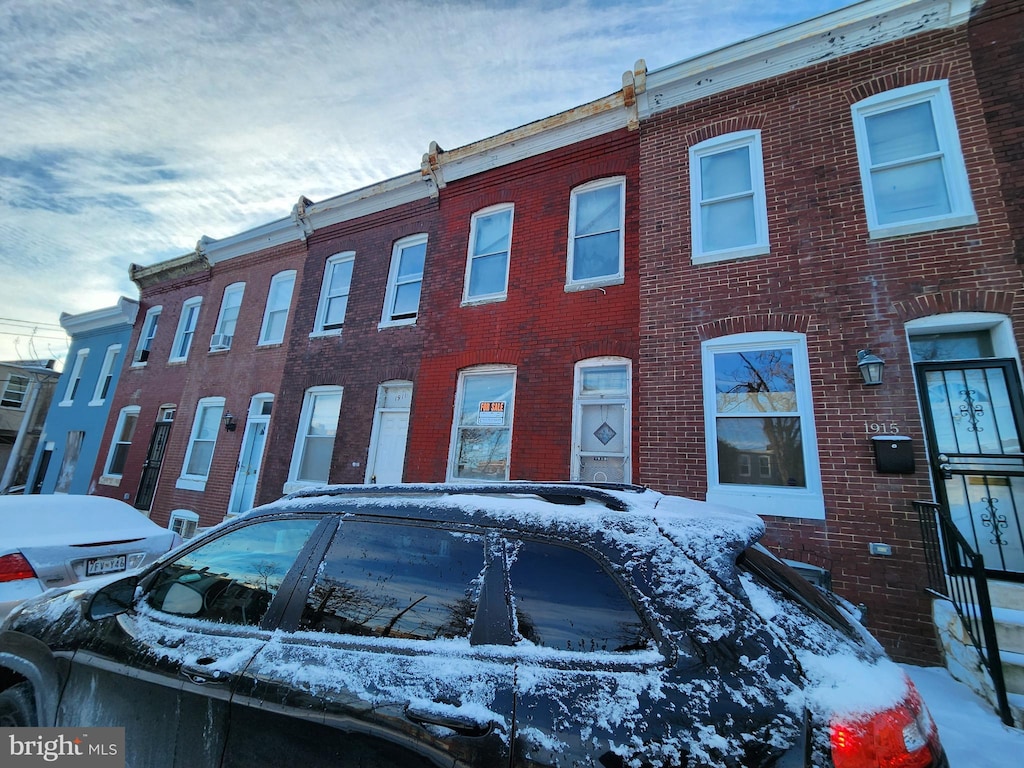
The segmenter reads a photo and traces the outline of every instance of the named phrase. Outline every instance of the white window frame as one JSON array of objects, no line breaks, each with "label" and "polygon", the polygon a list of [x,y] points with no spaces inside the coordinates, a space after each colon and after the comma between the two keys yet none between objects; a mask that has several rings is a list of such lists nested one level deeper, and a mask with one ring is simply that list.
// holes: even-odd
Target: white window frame
[{"label": "white window frame", "polygon": [[90,406],[100,406],[104,404],[107,398],[111,396],[114,383],[115,363],[122,348],[122,344],[115,344],[107,347],[92,398],[88,404]]},{"label": "white window frame", "polygon": [[[299,478],[299,474],[304,457],[309,429],[317,398],[324,395],[339,395],[339,424],[340,422],[340,410],[344,394],[344,388],[336,385],[322,385],[307,389],[304,395],[292,456],[288,479],[284,487],[284,493],[290,493],[303,488],[323,485],[329,482],[329,477],[324,481],[319,481]],[[337,425],[334,437],[333,446],[337,439]]]},{"label": "white window frame", "polygon": [[63,397],[58,405],[62,407],[67,407],[72,405],[75,398],[81,385],[84,366],[90,352],[90,348],[83,348],[78,350],[68,380]]},{"label": "white window frame", "polygon": [[[138,420],[141,410],[140,406],[126,406],[120,410],[115,426],[105,462],[102,479],[107,485],[117,485],[124,473],[114,473],[111,466],[115,456],[118,446],[122,445],[126,446],[124,450],[129,451],[134,437],[134,431],[138,429]],[[136,418],[132,439],[124,440],[124,433],[125,423],[130,415]]]},{"label": "white window frame", "polygon": [[150,308],[145,315],[137,345],[133,356],[132,367],[142,367],[146,365],[154,338],[158,329],[159,319],[163,308],[161,304]]},{"label": "white window frame", "polygon": [[428,244],[428,234],[417,234],[400,239],[394,243],[385,295],[382,315],[379,328],[391,327],[415,324],[418,317],[419,301],[418,299],[416,311],[409,316],[396,317],[395,304],[398,298],[399,287],[419,282],[421,290],[420,297],[422,299],[422,288],[423,272],[412,276],[400,277],[400,270],[403,257],[406,249]]},{"label": "white window frame", "polygon": [[[766,254],[770,252],[761,134],[757,129],[731,133],[709,139],[693,146],[689,151],[691,234],[692,262],[698,264]],[[751,198],[753,205],[753,216],[754,242],[735,247],[704,250],[703,208],[743,198]],[[704,158],[746,147],[748,151],[751,190],[714,199],[703,199],[704,176],[701,161]]]},{"label": "white window frame", "polygon": [[[708,484],[707,501],[735,507],[759,514],[824,520],[825,511],[815,427],[806,339],[805,334],[785,332],[754,332],[716,338],[702,343],[702,356],[704,411]],[[806,488],[764,485],[726,484],[719,481],[717,433],[717,406],[714,357],[715,353],[765,350],[784,348],[792,350],[797,408],[795,415],[800,419],[801,437]]]},{"label": "white window frame", "polygon": [[187,540],[193,538],[197,532],[199,520],[198,514],[190,510],[182,509],[176,509],[171,512],[167,527],[170,530],[178,534],[182,539]]},{"label": "white window frame", "polygon": [[[287,270],[277,273],[272,277],[268,291],[266,303],[258,345],[269,345],[283,343],[287,330],[288,318],[297,274],[295,270]],[[282,314],[284,317],[280,337],[271,337],[270,334],[273,318]],[[275,295],[275,289],[279,289],[279,293]],[[287,284],[287,289],[280,287]]]},{"label": "white window frame", "polygon": [[[624,283],[625,220],[626,181],[624,175],[595,180],[579,186],[572,190],[570,198],[565,292],[567,292],[620,284]],[[575,257],[577,204],[580,197],[588,193],[610,186],[620,187],[618,227],[618,268],[614,274],[610,274],[578,279],[573,278]]]},{"label": "white window frame", "polygon": [[[465,306],[506,300],[507,296],[512,252],[513,233],[515,213],[513,203],[504,203],[478,210],[472,214],[465,272],[462,305]],[[503,283],[501,290],[473,295],[469,294],[474,261],[500,253],[499,251],[483,253],[475,252],[479,223],[484,220],[501,214],[507,211],[509,214],[508,237],[508,248],[505,254],[505,271]]]},{"label": "white window frame", "polygon": [[[221,431],[221,425],[226,401],[224,397],[215,396],[202,398],[198,401],[193,420],[192,428],[181,468],[181,473],[176,482],[176,488],[198,491],[204,491],[209,477],[215,455],[217,441]],[[210,462],[204,474],[194,473],[189,473],[188,469],[195,447],[200,441],[213,443],[210,447]],[[207,412],[216,413],[216,417],[213,421],[214,427],[212,441],[208,438],[200,438],[200,428],[206,417]]]},{"label": "white window frame", "polygon": [[[904,235],[975,224],[978,220],[974,207],[947,80],[941,80],[906,86],[875,95],[853,104],[851,108],[861,181],[869,232],[872,239]],[[921,103],[929,103],[939,149],[927,157],[941,160],[950,211],[944,214],[881,224],[879,220],[878,211],[872,189],[872,170],[869,153],[867,118]],[[913,159],[909,158],[879,166],[883,168],[909,164]]]},{"label": "white window frame", "polygon": [[[224,291],[214,334],[211,338],[210,351],[225,351],[231,348],[231,342],[237,330],[237,325],[243,299],[245,286],[245,282],[236,282],[226,287]],[[215,348],[214,341],[221,341]]]},{"label": "white window frame", "polygon": [[[194,339],[203,300],[201,296],[196,296],[183,302],[179,319],[172,345],[169,362],[181,362],[186,361]],[[184,345],[182,353],[177,351]]]},{"label": "white window frame", "polygon": [[477,483],[485,483],[489,481],[476,478],[461,478],[455,472],[458,453],[460,428],[459,415],[462,409],[466,380],[478,376],[500,374],[512,374],[512,390],[510,402],[505,417],[509,434],[509,453],[503,477],[495,477],[493,481],[500,482],[510,479],[514,432],[514,418],[517,375],[516,366],[498,365],[481,365],[459,371],[453,414],[449,454],[446,474],[447,480],[454,482]]},{"label": "white window frame", "polygon": [[[623,482],[630,483],[632,476],[632,362],[629,358],[607,356],[585,359],[576,363],[574,373],[573,408],[573,437],[572,464],[570,468],[570,480],[579,481],[581,476],[580,467],[582,458],[590,452],[583,452],[582,419],[583,406],[597,404],[622,407],[624,412],[623,427]],[[624,367],[626,374],[625,394],[615,394],[586,396],[582,394],[583,376],[586,369]],[[608,452],[607,456],[617,456],[621,454]]]},{"label": "white window frame", "polygon": [[24,381],[24,387],[17,392],[18,396],[16,405],[3,405],[1,407],[19,410],[24,409],[26,397],[29,389],[30,383],[29,377],[11,373],[8,377],[5,383],[3,393],[0,397],[0,402],[6,400],[13,403],[16,399],[11,395],[15,391],[12,386],[15,379]]},{"label": "white window frame", "polygon": [[347,317],[347,301],[351,294],[351,277],[346,292],[333,295],[329,293],[330,278],[336,266],[343,263],[352,262],[354,271],[355,251],[346,251],[331,256],[326,261],[313,332],[309,335],[312,337],[338,335],[342,334],[345,319],[335,327],[325,330],[326,317],[330,301],[345,296],[346,300],[346,308],[345,317]]}]

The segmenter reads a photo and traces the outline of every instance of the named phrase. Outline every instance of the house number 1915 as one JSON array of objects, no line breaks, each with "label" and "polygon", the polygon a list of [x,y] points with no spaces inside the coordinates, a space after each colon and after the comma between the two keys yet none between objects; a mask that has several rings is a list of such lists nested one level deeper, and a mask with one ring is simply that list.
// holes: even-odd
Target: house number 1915
[{"label": "house number 1915", "polygon": [[899,424],[896,422],[866,422],[866,430],[868,434],[895,434],[899,433]]}]

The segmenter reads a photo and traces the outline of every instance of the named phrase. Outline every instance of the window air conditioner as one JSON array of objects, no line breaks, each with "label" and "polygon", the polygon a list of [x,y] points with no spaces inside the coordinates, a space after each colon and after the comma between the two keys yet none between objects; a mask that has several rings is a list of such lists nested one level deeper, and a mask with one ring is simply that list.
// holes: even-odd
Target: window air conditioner
[{"label": "window air conditioner", "polygon": [[133,363],[144,363],[148,360],[149,354],[149,349],[137,349],[134,354],[133,359]]},{"label": "window air conditioner", "polygon": [[231,335],[223,334],[213,334],[211,338],[210,347],[210,351],[219,350],[225,350],[230,349],[233,337]]}]

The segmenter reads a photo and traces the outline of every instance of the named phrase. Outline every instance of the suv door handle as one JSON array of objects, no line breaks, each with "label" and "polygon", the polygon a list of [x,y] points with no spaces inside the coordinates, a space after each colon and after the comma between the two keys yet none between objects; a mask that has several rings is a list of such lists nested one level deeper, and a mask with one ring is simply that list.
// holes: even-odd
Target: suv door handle
[{"label": "suv door handle", "polygon": [[216,660],[208,657],[204,657],[197,660],[196,664],[189,664],[183,665],[180,669],[180,673],[190,681],[195,684],[199,685],[214,684],[222,684],[226,682],[230,679],[230,675],[226,671],[219,669],[212,669],[208,666]]},{"label": "suv door handle", "polygon": [[406,717],[413,722],[422,725],[437,725],[451,730],[462,736],[479,738],[488,735],[494,728],[494,722],[482,723],[471,718],[452,715],[446,715],[433,711],[429,711],[410,705],[405,708]]}]

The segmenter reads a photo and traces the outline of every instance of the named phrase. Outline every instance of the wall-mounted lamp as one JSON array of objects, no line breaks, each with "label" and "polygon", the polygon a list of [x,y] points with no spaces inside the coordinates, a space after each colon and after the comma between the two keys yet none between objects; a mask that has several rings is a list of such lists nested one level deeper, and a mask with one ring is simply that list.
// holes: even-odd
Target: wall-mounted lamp
[{"label": "wall-mounted lamp", "polygon": [[865,385],[872,386],[881,384],[883,379],[883,371],[885,363],[882,359],[871,353],[870,349],[864,349],[857,352],[857,366],[862,376]]},{"label": "wall-mounted lamp", "polygon": [[231,413],[230,411],[225,414],[223,418],[224,424],[224,428],[226,432],[233,432],[237,429],[237,425],[235,421],[235,417]]}]

